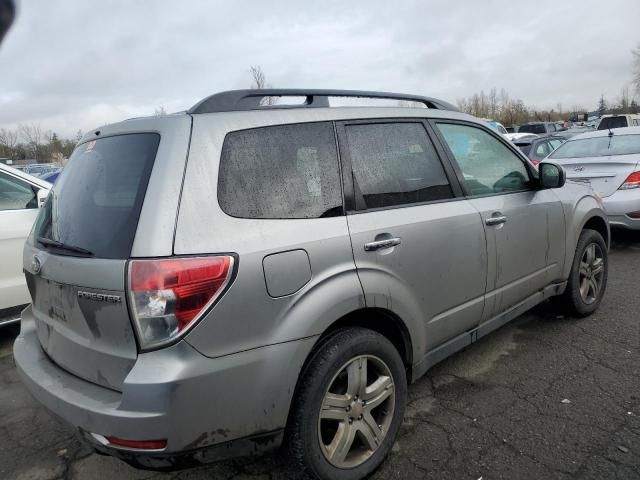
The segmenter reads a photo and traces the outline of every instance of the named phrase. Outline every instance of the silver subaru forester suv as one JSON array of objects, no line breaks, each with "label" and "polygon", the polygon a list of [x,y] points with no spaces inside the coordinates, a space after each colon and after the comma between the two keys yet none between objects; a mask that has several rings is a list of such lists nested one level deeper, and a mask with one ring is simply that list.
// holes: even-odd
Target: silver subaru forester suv
[{"label": "silver subaru forester suv", "polygon": [[[39,401],[75,427],[96,449],[142,468],[171,469],[285,446],[288,457],[313,477],[324,479],[360,479],[376,469],[392,447],[402,422],[408,386],[435,364],[550,297],[573,316],[587,316],[599,306],[607,283],[609,231],[601,201],[585,184],[566,182],[562,167],[543,161],[537,170],[512,144],[474,118],[435,98],[385,93],[323,90],[250,90],[219,93],[178,114],[125,121],[90,132],[80,141],[42,210],[24,249],[24,268],[33,304],[22,312],[21,332],[14,347],[16,365],[26,386]],[[335,107],[329,101],[346,97],[387,100],[392,106]]]}]

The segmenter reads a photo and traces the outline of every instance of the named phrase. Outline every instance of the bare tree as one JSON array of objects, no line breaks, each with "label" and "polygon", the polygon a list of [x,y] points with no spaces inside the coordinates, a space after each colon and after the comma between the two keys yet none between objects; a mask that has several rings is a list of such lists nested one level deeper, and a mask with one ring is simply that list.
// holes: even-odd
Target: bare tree
[{"label": "bare tree", "polygon": [[154,109],[154,116],[162,116],[167,115],[167,113],[164,107],[162,105]]},{"label": "bare tree", "polygon": [[28,155],[35,159],[39,159],[42,142],[42,132],[41,127],[37,124],[23,124],[18,127],[19,134],[25,144]]},{"label": "bare tree", "polygon": [[[266,77],[264,73],[259,65],[254,66],[252,65],[249,70],[252,80],[251,89],[265,89],[272,88],[272,85],[266,83]],[[274,105],[277,101],[277,97],[265,97],[260,101],[261,105]]]},{"label": "bare tree", "polygon": [[3,152],[3,155],[5,155],[14,160],[16,156],[16,148],[18,143],[18,139],[19,135],[17,130],[11,130],[2,128],[4,129],[0,129],[0,148]]},{"label": "bare tree", "polygon": [[633,84],[635,85],[635,89],[638,94],[640,94],[640,42],[636,48],[636,49],[632,50],[633,62]]},{"label": "bare tree", "polygon": [[628,86],[626,86],[621,89],[620,95],[617,100],[621,111],[620,113],[629,113],[630,103],[631,103],[631,99]]}]

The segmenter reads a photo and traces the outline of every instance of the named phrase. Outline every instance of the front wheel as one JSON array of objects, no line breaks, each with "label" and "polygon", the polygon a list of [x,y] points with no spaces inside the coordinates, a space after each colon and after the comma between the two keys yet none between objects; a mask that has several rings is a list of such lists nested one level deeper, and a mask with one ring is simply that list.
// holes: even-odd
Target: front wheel
[{"label": "front wheel", "polygon": [[314,478],[332,480],[354,480],[366,477],[382,462],[393,445],[402,421],[407,392],[407,382],[403,362],[396,348],[383,336],[373,331],[361,328],[348,328],[336,332],[319,345],[301,375],[301,381],[293,403],[288,434],[289,450],[299,466]]},{"label": "front wheel", "polygon": [[597,231],[586,229],[581,234],[578,241],[575,255],[566,290],[555,302],[571,315],[582,317],[592,314],[599,306],[606,290],[608,275],[608,252],[606,244],[602,236]]}]

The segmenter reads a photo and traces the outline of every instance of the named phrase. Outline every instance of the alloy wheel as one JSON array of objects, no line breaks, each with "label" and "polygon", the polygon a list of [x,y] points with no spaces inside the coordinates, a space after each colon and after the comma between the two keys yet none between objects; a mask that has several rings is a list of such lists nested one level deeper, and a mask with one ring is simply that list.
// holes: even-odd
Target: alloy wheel
[{"label": "alloy wheel", "polygon": [[389,368],[380,358],[370,355],[363,355],[352,358],[344,365],[333,378],[324,396],[318,418],[318,435],[321,449],[328,462],[339,468],[352,468],[361,465],[379,448],[386,436],[392,421],[395,408],[395,399],[393,379]]},{"label": "alloy wheel", "polygon": [[598,300],[602,286],[604,274],[604,256],[601,247],[596,243],[590,243],[585,249],[580,261],[579,274],[579,287],[580,295],[584,303],[588,305],[593,303]]}]

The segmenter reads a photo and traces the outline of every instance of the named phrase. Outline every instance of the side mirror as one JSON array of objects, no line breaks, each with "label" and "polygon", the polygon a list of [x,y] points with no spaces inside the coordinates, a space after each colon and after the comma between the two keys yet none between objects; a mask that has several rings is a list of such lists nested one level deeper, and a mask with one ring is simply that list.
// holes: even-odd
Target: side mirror
[{"label": "side mirror", "polygon": [[538,166],[539,178],[540,186],[543,188],[560,188],[565,184],[566,178],[566,174],[563,167],[554,163],[543,161]]},{"label": "side mirror", "polygon": [[44,204],[49,194],[50,190],[49,190],[45,188],[40,188],[37,193],[37,195],[38,207],[41,208]]}]

